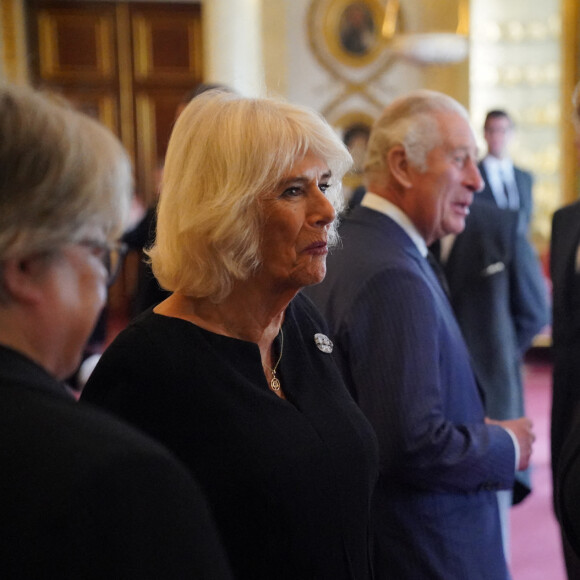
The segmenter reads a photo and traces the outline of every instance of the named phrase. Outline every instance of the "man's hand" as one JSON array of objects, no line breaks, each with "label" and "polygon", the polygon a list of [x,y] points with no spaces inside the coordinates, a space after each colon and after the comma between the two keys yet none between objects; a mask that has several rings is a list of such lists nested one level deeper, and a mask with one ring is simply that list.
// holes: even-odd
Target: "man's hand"
[{"label": "man's hand", "polygon": [[520,449],[520,454],[519,463],[517,469],[524,470],[528,467],[532,451],[532,445],[536,438],[532,428],[533,426],[532,421],[526,417],[522,417],[517,419],[501,421],[497,421],[488,418],[484,419],[487,424],[494,424],[510,430],[515,436],[518,442]]}]

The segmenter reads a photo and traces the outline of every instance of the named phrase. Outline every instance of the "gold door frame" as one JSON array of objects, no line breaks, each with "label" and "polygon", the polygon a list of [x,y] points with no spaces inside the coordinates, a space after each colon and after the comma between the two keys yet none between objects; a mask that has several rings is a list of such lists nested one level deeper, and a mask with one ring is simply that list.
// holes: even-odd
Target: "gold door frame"
[{"label": "gold door frame", "polygon": [[561,121],[562,181],[562,205],[572,202],[578,198],[579,191],[578,187],[579,175],[578,161],[574,145],[575,133],[571,120],[573,113],[571,99],[574,88],[580,77],[578,48],[580,40],[580,25],[579,21],[580,11],[578,0],[562,0],[562,58],[561,105],[562,117]]},{"label": "gold door frame", "polygon": [[13,82],[28,83],[28,72],[27,57],[24,9],[23,0],[0,0],[0,78],[4,76]]}]

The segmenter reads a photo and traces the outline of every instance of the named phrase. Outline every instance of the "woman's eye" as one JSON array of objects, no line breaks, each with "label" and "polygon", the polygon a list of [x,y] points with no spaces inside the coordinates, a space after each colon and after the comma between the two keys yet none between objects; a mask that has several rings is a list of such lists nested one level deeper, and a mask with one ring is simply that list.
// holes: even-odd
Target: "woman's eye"
[{"label": "woman's eye", "polygon": [[329,188],[330,190],[331,185],[330,183],[320,183],[318,186],[319,190],[323,192],[324,194]]},{"label": "woman's eye", "polygon": [[299,187],[290,187],[286,189],[285,189],[283,193],[283,196],[290,197],[295,197],[301,195],[302,191],[303,190]]}]

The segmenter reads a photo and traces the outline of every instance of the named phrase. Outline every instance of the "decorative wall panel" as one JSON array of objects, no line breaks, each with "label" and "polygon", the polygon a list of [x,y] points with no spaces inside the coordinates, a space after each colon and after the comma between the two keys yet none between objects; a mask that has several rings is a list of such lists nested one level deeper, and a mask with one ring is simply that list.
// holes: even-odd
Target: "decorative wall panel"
[{"label": "decorative wall panel", "polygon": [[66,9],[52,9],[41,10],[38,14],[38,25],[39,43],[43,50],[39,53],[40,75],[45,80],[55,82],[79,81],[84,78],[90,83],[99,80],[113,80],[116,70],[114,39],[115,23],[115,12],[105,5],[101,13],[85,12],[78,8]]}]

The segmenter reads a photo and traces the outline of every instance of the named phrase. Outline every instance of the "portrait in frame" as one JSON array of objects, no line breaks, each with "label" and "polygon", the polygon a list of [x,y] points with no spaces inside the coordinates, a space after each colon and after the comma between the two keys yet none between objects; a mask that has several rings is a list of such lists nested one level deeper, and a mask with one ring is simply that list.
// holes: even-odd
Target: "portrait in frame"
[{"label": "portrait in frame", "polygon": [[382,25],[384,17],[384,8],[378,0],[331,0],[327,3],[327,7],[323,22],[323,35],[326,46],[334,58],[343,64],[355,67],[363,67],[371,63],[378,58],[384,48],[384,44],[382,36]]},{"label": "portrait in frame", "polygon": [[363,164],[366,151],[366,147],[372,126],[374,122],[374,118],[369,114],[360,110],[352,110],[344,114],[335,121],[331,123],[336,130],[347,147],[353,158],[353,165],[351,169],[343,178],[343,191],[346,201],[348,202],[354,190],[362,184],[363,170]]}]

